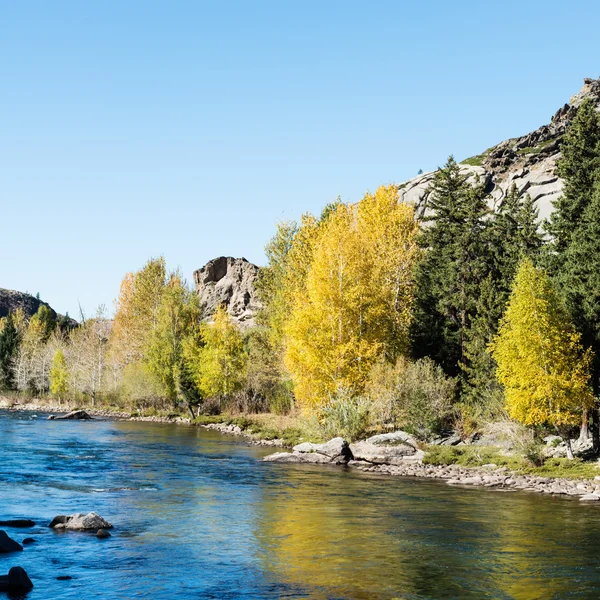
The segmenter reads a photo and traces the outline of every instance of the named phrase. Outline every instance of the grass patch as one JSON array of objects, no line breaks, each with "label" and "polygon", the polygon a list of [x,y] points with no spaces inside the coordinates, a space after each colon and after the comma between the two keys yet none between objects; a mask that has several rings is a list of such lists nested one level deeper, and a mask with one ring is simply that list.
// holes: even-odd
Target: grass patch
[{"label": "grass patch", "polygon": [[494,146],[489,148],[482,153],[468,158],[460,162],[460,164],[472,166],[482,166],[483,162],[496,146]]},{"label": "grass patch", "polygon": [[512,469],[523,468],[526,464],[525,460],[519,457],[506,455],[500,453],[497,448],[482,446],[429,446],[423,459],[424,464],[439,465],[450,465],[454,464],[466,467],[474,467],[492,463],[501,466],[505,466]]},{"label": "grass patch", "polygon": [[198,425],[204,425],[216,423],[228,425],[236,425],[245,433],[256,439],[267,440],[281,439],[286,446],[290,447],[306,441],[319,442],[323,441],[307,421],[297,415],[276,415],[269,413],[256,414],[240,416],[223,414],[219,415],[201,415],[192,422]]},{"label": "grass patch", "polygon": [[499,452],[497,448],[481,446],[429,446],[423,459],[424,464],[439,465],[457,465],[465,467],[476,467],[492,463],[521,474],[534,475],[552,478],[579,479],[591,479],[600,474],[600,465],[596,462],[590,462],[577,458],[570,460],[563,458],[549,458],[540,466],[535,466],[525,458],[519,455],[506,455]]},{"label": "grass patch", "polygon": [[537,154],[550,145],[556,141],[555,139],[551,139],[545,141],[534,147],[526,147],[518,149],[517,152],[518,155]]}]

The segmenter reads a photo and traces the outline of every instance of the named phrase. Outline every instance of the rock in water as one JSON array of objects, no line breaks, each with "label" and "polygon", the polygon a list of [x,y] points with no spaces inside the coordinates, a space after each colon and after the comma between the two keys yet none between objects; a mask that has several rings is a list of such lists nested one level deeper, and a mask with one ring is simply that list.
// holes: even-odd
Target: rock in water
[{"label": "rock in water", "polygon": [[26,528],[35,526],[35,522],[31,520],[27,519],[12,519],[10,520],[6,520],[0,521],[0,526],[3,526],[19,528]]},{"label": "rock in water", "polygon": [[81,513],[77,513],[69,516],[63,515],[59,515],[54,518],[48,526],[56,530],[61,530],[88,531],[104,529],[109,529],[114,527],[95,512],[91,512],[87,514]]},{"label": "rock in water", "polygon": [[23,568],[17,566],[10,569],[8,575],[0,576],[0,591],[6,591],[12,593],[26,593],[34,587],[26,572]]},{"label": "rock in water", "polygon": [[96,534],[97,537],[101,539],[111,537],[111,534],[107,531],[104,529],[99,529]]},{"label": "rock in water", "polygon": [[220,305],[224,305],[232,320],[242,327],[250,327],[254,325],[254,315],[262,306],[258,298],[255,286],[259,271],[259,267],[249,262],[244,258],[220,257],[209,261],[203,268],[196,270],[193,274],[196,292],[199,297],[204,318],[209,319]]},{"label": "rock in water", "polygon": [[8,536],[4,530],[0,530],[0,553],[8,553],[18,551],[22,551],[23,547],[17,542]]},{"label": "rock in water", "polygon": [[59,416],[51,415],[47,418],[50,420],[92,420],[92,418],[86,411],[82,410],[78,410]]},{"label": "rock in water", "polygon": [[29,537],[22,540],[22,544],[25,545],[31,544],[36,542],[37,541],[33,538]]}]

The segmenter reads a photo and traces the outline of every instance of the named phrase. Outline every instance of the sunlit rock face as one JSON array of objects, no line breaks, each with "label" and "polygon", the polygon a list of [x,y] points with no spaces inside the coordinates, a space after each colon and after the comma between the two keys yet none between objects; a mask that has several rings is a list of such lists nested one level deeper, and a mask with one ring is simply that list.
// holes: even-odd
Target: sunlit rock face
[{"label": "sunlit rock face", "polygon": [[[523,193],[528,193],[537,203],[542,220],[552,212],[552,202],[559,197],[562,191],[563,181],[556,175],[556,164],[560,154],[560,143],[568,126],[576,114],[581,102],[589,97],[600,111],[600,80],[585,79],[583,88],[556,112],[549,123],[526,135],[504,141],[480,154],[467,159],[461,163],[461,168],[471,181],[478,180],[485,184],[493,207],[498,208],[514,184]],[[399,185],[401,199],[415,203],[418,216],[423,216],[427,210],[429,191],[434,172],[427,172]]]},{"label": "sunlit rock face", "polygon": [[219,257],[210,261],[200,269],[196,270],[193,274],[196,292],[199,296],[202,310],[205,318],[209,319],[221,304],[225,307],[232,320],[242,327],[252,327],[255,323],[255,314],[261,308],[256,289],[256,282],[260,268],[243,258]]}]

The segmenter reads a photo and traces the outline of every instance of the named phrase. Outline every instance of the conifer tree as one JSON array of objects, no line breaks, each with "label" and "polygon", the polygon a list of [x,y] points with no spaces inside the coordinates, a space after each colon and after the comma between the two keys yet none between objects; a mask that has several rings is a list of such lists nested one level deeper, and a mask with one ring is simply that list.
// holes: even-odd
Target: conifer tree
[{"label": "conifer tree", "polygon": [[[600,117],[591,101],[587,98],[580,106],[564,137],[561,147],[561,157],[557,164],[557,170],[564,182],[563,194],[554,204],[554,211],[545,225],[551,237],[549,249],[545,257],[547,268],[552,276],[578,330],[583,336],[583,343],[594,350],[594,362],[592,382],[597,399],[600,393],[600,344],[597,331],[597,323],[600,318],[600,306],[596,306],[595,297],[597,293],[596,280],[597,256],[593,251],[597,234],[593,219],[597,217],[597,208],[591,206],[597,202],[594,198],[600,179]],[[592,411],[594,450],[600,453],[600,418],[597,401]],[[582,437],[587,435],[587,413],[582,421]]]},{"label": "conifer tree", "polygon": [[0,332],[0,389],[9,390],[14,388],[13,367],[13,362],[18,352],[21,337],[14,322],[13,314],[9,313],[7,317],[3,320],[3,326]]},{"label": "conifer tree", "polygon": [[496,373],[498,380],[505,388],[506,405],[510,416],[527,425],[550,425],[556,427],[567,443],[569,458],[572,458],[568,433],[570,428],[578,424],[583,410],[592,406],[593,397],[589,383],[591,355],[589,350],[584,352],[580,342],[581,336],[575,330],[549,277],[542,271],[534,266],[530,259],[524,259],[518,271],[508,305],[497,335],[490,348],[497,365]]},{"label": "conifer tree", "polygon": [[413,348],[417,357],[429,356],[441,364],[448,375],[456,375],[459,371],[459,365],[467,360],[466,349],[469,328],[477,311],[476,304],[481,284],[487,276],[492,259],[486,237],[488,226],[485,219],[489,213],[484,188],[481,184],[470,185],[454,158],[450,157],[445,166],[436,172],[432,185],[421,243],[425,250],[424,258],[419,264],[416,277],[417,299],[417,309],[413,333]]},{"label": "conifer tree", "polygon": [[565,259],[564,255],[574,232],[579,226],[583,213],[590,202],[595,183],[597,181],[600,165],[600,119],[593,103],[590,99],[585,99],[581,104],[561,143],[561,157],[557,164],[557,172],[564,182],[563,194],[553,204],[554,210],[545,226],[551,238],[551,252],[549,266],[553,275],[560,271]]},{"label": "conifer tree", "polygon": [[525,257],[535,258],[539,254],[542,244],[542,236],[539,230],[537,207],[528,194],[523,198],[514,185],[500,207],[490,220],[486,238],[492,252],[488,275],[481,284],[476,301],[476,313],[467,334],[466,359],[461,364],[463,379],[463,400],[484,410],[495,409],[501,396],[501,390],[494,377],[495,363],[487,350],[488,345],[496,335],[499,323],[505,309],[513,282],[520,260]]}]

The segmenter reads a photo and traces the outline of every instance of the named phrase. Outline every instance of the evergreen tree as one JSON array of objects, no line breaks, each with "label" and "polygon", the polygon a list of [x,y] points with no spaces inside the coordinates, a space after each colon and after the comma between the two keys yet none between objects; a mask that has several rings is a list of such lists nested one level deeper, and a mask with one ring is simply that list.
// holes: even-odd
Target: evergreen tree
[{"label": "evergreen tree", "polygon": [[563,194],[553,204],[554,210],[545,226],[551,238],[549,265],[552,275],[556,275],[564,263],[566,250],[571,241],[571,237],[579,225],[583,214],[590,201],[600,166],[600,119],[593,103],[590,99],[585,99],[580,106],[561,143],[561,157],[557,164],[557,172],[564,181]]},{"label": "evergreen tree", "polygon": [[12,313],[9,313],[4,320],[3,326],[0,332],[0,389],[8,390],[14,389],[13,366],[13,362],[18,352],[20,341],[20,335],[15,325]]},{"label": "evergreen tree", "polygon": [[[594,220],[598,218],[597,190],[600,180],[600,118],[591,100],[585,100],[580,106],[576,115],[564,137],[561,147],[561,157],[557,165],[557,171],[564,181],[563,195],[554,203],[554,211],[545,225],[551,237],[551,243],[545,257],[546,266],[552,276],[578,330],[583,335],[583,343],[593,349],[595,355],[593,368],[592,383],[596,398],[600,393],[600,343],[598,339],[598,322],[600,318],[600,304],[596,299],[598,291],[597,278],[598,259],[595,252],[597,232]],[[596,452],[600,452],[600,421],[597,401],[592,411],[594,447]],[[583,414],[582,437],[587,434],[587,414]]]},{"label": "evergreen tree", "polygon": [[528,194],[524,199],[514,185],[502,204],[492,218],[487,231],[487,242],[490,246],[492,261],[489,266],[489,273],[481,285],[476,302],[476,314],[468,331],[466,349],[466,359],[461,364],[463,375],[463,399],[470,404],[478,406],[480,410],[493,410],[497,408],[502,395],[501,390],[494,377],[495,363],[487,350],[489,344],[495,336],[509,297],[510,291],[520,260],[524,257],[534,258],[539,254],[542,243],[542,236],[539,231],[537,207]]},{"label": "evergreen tree", "polygon": [[590,203],[585,210],[579,225],[572,235],[571,242],[564,254],[563,270],[556,278],[560,285],[568,308],[585,345],[593,350],[594,354],[592,382],[596,396],[600,393],[600,180],[596,185]]},{"label": "evergreen tree", "polygon": [[432,185],[421,243],[425,250],[424,257],[418,266],[416,278],[417,310],[413,330],[413,349],[417,357],[430,356],[443,366],[447,374],[456,375],[459,371],[459,365],[468,361],[466,349],[469,329],[477,310],[476,304],[481,284],[486,277],[493,261],[486,238],[488,225],[485,220],[489,213],[483,184],[470,185],[454,159],[450,157],[445,166],[436,172]]}]

